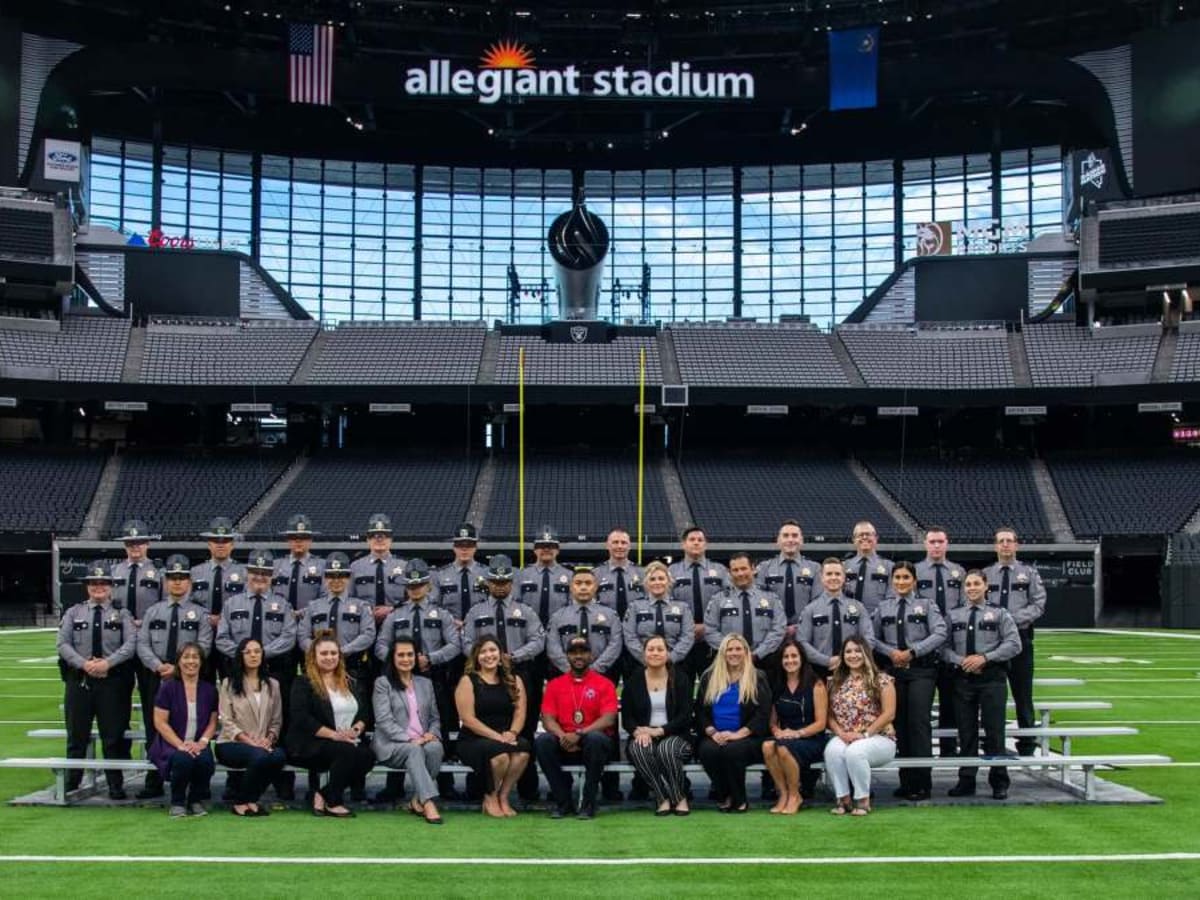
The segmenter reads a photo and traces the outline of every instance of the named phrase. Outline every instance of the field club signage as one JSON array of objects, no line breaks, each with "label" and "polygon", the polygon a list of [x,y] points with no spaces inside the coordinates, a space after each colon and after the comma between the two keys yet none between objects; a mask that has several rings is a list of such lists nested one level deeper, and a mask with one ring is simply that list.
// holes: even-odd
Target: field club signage
[{"label": "field club signage", "polygon": [[584,97],[722,100],[749,100],[755,97],[754,75],[743,72],[693,71],[690,63],[674,61],[656,70],[630,68],[623,65],[586,72],[571,64],[559,69],[543,69],[535,67],[533,55],[523,46],[507,41],[491,46],[483,56],[479,69],[454,68],[449,59],[432,59],[423,67],[408,68],[403,85],[408,96],[451,97],[476,97],[480,104],[491,105],[505,98],[545,98]]}]

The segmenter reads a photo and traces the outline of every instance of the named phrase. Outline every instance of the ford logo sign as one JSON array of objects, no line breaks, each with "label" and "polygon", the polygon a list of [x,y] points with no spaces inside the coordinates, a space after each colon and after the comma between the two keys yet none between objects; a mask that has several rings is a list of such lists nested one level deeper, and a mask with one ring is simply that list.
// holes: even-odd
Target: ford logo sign
[{"label": "ford logo sign", "polygon": [[77,162],[79,158],[76,154],[66,151],[54,151],[48,154],[49,160],[60,165],[71,165]]}]

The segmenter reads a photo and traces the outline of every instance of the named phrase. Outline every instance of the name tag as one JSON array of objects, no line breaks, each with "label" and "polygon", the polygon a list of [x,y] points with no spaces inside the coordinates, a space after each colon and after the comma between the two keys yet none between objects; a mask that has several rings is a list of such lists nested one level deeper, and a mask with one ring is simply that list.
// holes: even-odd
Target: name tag
[{"label": "name tag", "polygon": [[[682,623],[682,616],[677,614],[667,614],[663,617],[665,621],[671,623]],[[649,618],[653,618],[652,614]]]},{"label": "name tag", "polygon": [[828,625],[830,621],[830,615],[816,615],[812,617],[812,624],[819,627]]},{"label": "name tag", "polygon": [[475,618],[474,625],[477,630],[494,625],[495,621],[494,617],[490,617]]},{"label": "name tag", "polygon": [[149,627],[151,631],[159,631],[168,629],[168,622],[160,620],[154,620],[149,623]]},{"label": "name tag", "polygon": [[198,631],[199,627],[199,622],[195,620],[184,620],[179,623],[179,627],[181,630],[194,631]]},{"label": "name tag", "polygon": [[774,608],[763,608],[759,607],[755,611],[755,616],[760,617],[773,618],[775,614]]},{"label": "name tag", "polygon": [[640,623],[655,620],[654,614],[650,612],[636,612],[635,622]]},{"label": "name tag", "polygon": [[266,612],[264,615],[265,620],[272,622],[283,622],[285,619],[285,614],[281,612]]},{"label": "name tag", "polygon": [[558,627],[558,634],[561,636],[573,635],[577,633],[578,629],[577,625],[573,624],[568,625],[563,625]]},{"label": "name tag", "polygon": [[719,612],[720,618],[731,617],[740,617],[740,610],[734,607],[722,607]]},{"label": "name tag", "polygon": [[855,614],[851,614],[843,617],[844,622],[852,625],[856,625],[859,623],[860,619],[859,615]]}]

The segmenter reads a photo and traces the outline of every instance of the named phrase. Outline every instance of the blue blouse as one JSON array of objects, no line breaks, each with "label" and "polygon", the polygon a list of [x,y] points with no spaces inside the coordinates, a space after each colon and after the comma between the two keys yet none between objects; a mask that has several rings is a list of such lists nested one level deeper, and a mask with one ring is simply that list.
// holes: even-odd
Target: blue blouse
[{"label": "blue blouse", "polygon": [[738,684],[732,684],[719,696],[712,708],[712,716],[713,726],[719,731],[737,731],[741,726],[741,716],[738,695]]}]

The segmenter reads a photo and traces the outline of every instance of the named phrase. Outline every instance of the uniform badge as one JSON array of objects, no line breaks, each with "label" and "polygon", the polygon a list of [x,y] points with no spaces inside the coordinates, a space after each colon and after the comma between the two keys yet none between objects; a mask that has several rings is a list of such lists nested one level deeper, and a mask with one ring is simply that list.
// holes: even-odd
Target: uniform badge
[{"label": "uniform badge", "polygon": [[129,529],[129,537],[137,537],[139,534],[138,528],[134,527]]},{"label": "uniform badge", "polygon": [[230,582],[236,583],[240,580],[240,576],[237,572],[233,572],[229,577]]},{"label": "uniform badge", "polygon": [[279,604],[274,602],[270,606],[270,611],[275,612],[279,611]]},{"label": "uniform badge", "polygon": [[602,614],[598,614],[596,619],[597,623],[602,623],[606,621],[605,616]]},{"label": "uniform badge", "polygon": [[886,573],[886,567],[881,564],[876,567],[876,574],[882,575]]},{"label": "uniform badge", "polygon": [[357,612],[357,606],[354,604],[350,604],[348,607],[348,612],[353,614]]},{"label": "uniform badge", "polygon": [[308,569],[308,575],[315,575],[319,572],[316,566],[310,566]]},{"label": "uniform badge", "polygon": [[995,618],[995,613],[989,610],[984,612],[983,620],[989,622],[993,621]]},{"label": "uniform badge", "polygon": [[520,608],[514,608],[512,612],[513,617],[520,618],[522,614]]},{"label": "uniform badge", "polygon": [[188,620],[193,620],[197,618],[195,610],[189,610],[186,614],[185,618]]},{"label": "uniform badge", "polygon": [[148,569],[144,574],[147,579],[153,579],[155,576],[155,571],[152,569]]},{"label": "uniform badge", "polygon": [[801,577],[811,577],[812,573],[810,568],[804,567],[801,571]]},{"label": "uniform badge", "polygon": [[858,608],[854,603],[850,603],[847,607],[847,612],[852,614],[858,612]]},{"label": "uniform badge", "polygon": [[567,583],[569,579],[568,580],[568,575],[564,574],[559,577],[559,582],[562,583]]},{"label": "uniform badge", "polygon": [[671,613],[674,615],[681,615],[681,608],[678,606],[671,606]]},{"label": "uniform badge", "polygon": [[713,578],[717,577],[717,573],[715,569],[711,569],[709,570],[708,571],[708,577]]},{"label": "uniform badge", "polygon": [[382,531],[386,531],[386,527],[382,521],[376,521],[374,524],[374,530],[382,532]]},{"label": "uniform badge", "polygon": [[631,583],[634,587],[640,584],[640,578],[636,574],[632,576]]},{"label": "uniform badge", "polygon": [[920,615],[924,613],[924,607],[919,605],[914,607],[914,614]]},{"label": "uniform badge", "polygon": [[1018,573],[1016,576],[1016,582],[1026,582],[1029,580],[1027,575],[1023,573]]},{"label": "uniform badge", "polygon": [[430,618],[434,618],[434,619],[438,618],[439,614],[437,609],[432,609],[429,613]]},{"label": "uniform badge", "polygon": [[120,618],[119,613],[114,612],[109,616],[108,620],[110,623],[114,623],[118,622]]},{"label": "uniform badge", "polygon": [[765,608],[769,606],[769,599],[765,598],[760,598],[759,605],[761,608]]},{"label": "uniform badge", "polygon": [[951,577],[955,579],[961,579],[961,572],[958,570],[951,570]]}]

